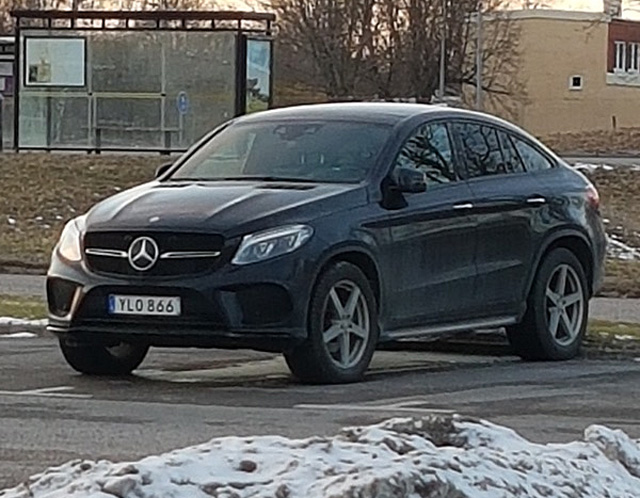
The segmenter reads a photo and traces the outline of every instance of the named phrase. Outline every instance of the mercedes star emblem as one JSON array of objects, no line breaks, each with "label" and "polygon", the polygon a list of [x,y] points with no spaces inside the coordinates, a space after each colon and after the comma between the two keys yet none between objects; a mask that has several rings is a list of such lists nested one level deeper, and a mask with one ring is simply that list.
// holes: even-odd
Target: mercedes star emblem
[{"label": "mercedes star emblem", "polygon": [[128,260],[132,268],[138,271],[147,271],[151,269],[157,261],[159,256],[159,249],[157,244],[151,237],[139,237],[133,241],[128,250]]}]

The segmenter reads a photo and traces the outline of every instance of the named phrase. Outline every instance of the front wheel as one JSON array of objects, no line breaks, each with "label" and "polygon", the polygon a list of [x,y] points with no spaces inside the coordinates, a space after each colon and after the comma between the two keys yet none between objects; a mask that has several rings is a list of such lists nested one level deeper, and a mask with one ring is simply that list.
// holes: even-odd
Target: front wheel
[{"label": "front wheel", "polygon": [[128,375],[142,363],[149,349],[148,345],[143,345],[128,343],[122,343],[111,346],[107,346],[99,344],[85,343],[76,344],[61,338],[60,343],[61,350],[66,361],[72,368],[81,373],[89,375]]},{"label": "front wheel", "polygon": [[285,358],[292,373],[303,382],[318,383],[346,383],[361,380],[369,365],[376,347],[379,335],[378,328],[377,304],[369,281],[359,268],[349,263],[339,262],[329,268],[321,275],[312,295],[308,315],[308,339],[292,351],[285,352]]},{"label": "front wheel", "polygon": [[549,253],[539,268],[528,302],[528,308],[522,323],[507,329],[508,339],[517,354],[526,360],[565,360],[575,357],[578,353],[587,328],[589,295],[587,281],[583,267],[575,255],[567,249],[559,248]]}]

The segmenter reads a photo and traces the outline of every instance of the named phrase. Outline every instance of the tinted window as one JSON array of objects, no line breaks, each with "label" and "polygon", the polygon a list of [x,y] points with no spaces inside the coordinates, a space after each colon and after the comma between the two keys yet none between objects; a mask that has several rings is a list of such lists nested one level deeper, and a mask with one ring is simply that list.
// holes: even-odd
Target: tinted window
[{"label": "tinted window", "polygon": [[552,163],[539,151],[535,148],[527,143],[517,138],[513,138],[516,147],[528,171],[539,171],[548,169],[553,167]]},{"label": "tinted window", "polygon": [[498,132],[504,155],[506,171],[510,173],[521,173],[525,171],[525,169],[522,161],[509,134],[502,131]]},{"label": "tinted window", "polygon": [[468,174],[469,177],[473,177],[506,173],[506,167],[498,139],[497,132],[493,127],[470,123],[455,123],[454,128],[460,139],[462,147]]},{"label": "tinted window", "polygon": [[422,126],[406,141],[396,161],[396,167],[418,168],[425,173],[428,183],[438,184],[447,183],[455,180],[455,175],[452,158],[452,150],[446,124],[435,123]]},{"label": "tinted window", "polygon": [[325,182],[357,182],[363,180],[374,165],[381,150],[387,141],[390,133],[390,126],[368,123],[337,121],[293,121],[289,122],[255,122],[234,124],[217,134],[190,158],[170,178],[176,180],[194,179],[211,181],[229,179],[241,179],[251,177],[264,177]]}]

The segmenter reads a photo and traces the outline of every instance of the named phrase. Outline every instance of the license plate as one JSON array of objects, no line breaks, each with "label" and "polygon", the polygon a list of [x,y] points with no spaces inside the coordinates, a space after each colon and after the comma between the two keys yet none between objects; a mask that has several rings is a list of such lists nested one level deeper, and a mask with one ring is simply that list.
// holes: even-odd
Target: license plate
[{"label": "license plate", "polygon": [[154,316],[179,316],[181,313],[181,297],[136,296],[128,295],[109,295],[108,302],[108,310],[110,314]]}]

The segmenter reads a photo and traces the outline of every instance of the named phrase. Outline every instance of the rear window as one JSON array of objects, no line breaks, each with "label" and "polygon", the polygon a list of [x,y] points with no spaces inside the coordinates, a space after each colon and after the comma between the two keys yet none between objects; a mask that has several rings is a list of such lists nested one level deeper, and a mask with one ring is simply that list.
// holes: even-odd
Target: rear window
[{"label": "rear window", "polygon": [[541,152],[533,146],[522,140],[512,137],[516,148],[525,165],[526,171],[540,171],[552,168],[553,166],[552,162]]}]

